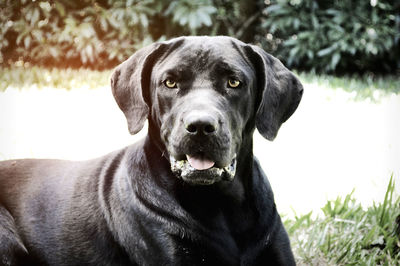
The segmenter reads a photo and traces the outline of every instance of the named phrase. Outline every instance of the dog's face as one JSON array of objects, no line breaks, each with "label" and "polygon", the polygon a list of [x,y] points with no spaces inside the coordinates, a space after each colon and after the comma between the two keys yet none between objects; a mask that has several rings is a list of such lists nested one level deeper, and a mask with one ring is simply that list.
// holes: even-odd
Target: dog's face
[{"label": "dog's face", "polygon": [[150,46],[139,51],[117,68],[113,75],[112,86],[117,102],[126,115],[131,133],[135,133],[142,128],[145,119],[149,118],[151,126],[157,131],[169,157],[172,171],[186,182],[196,185],[208,185],[224,180],[230,181],[234,178],[236,169],[236,159],[245,137],[251,137],[255,127],[268,139],[274,139],[280,126],[296,109],[302,95],[302,86],[298,81],[279,61],[258,48],[228,37],[186,37]]},{"label": "dog's face", "polygon": [[196,184],[211,184],[222,179],[230,180],[234,177],[236,164],[236,155],[240,146],[243,132],[254,115],[255,87],[255,73],[249,61],[241,55],[232,45],[228,46],[222,42],[217,42],[213,39],[206,39],[200,42],[195,39],[183,43],[160,60],[154,65],[151,77],[151,88],[152,112],[153,120],[159,124],[161,137],[169,154],[173,171],[185,181]]}]

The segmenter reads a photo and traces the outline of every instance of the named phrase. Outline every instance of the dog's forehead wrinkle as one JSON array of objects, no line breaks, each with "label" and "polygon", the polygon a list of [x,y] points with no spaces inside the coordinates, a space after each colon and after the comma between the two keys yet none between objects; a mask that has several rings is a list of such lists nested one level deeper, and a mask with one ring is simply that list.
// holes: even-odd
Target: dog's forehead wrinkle
[{"label": "dog's forehead wrinkle", "polygon": [[207,65],[210,60],[209,59],[211,55],[211,51],[203,48],[204,49],[199,49],[195,52],[195,56],[197,63],[199,66],[203,66]]},{"label": "dog's forehead wrinkle", "polygon": [[223,43],[215,42],[193,42],[189,41],[183,46],[178,50],[176,50],[173,56],[178,58],[180,62],[189,62],[189,65],[196,68],[207,68],[213,65],[217,62],[224,61],[237,62],[238,58],[242,61],[244,60],[244,55],[238,49],[234,47],[228,42]]},{"label": "dog's forehead wrinkle", "polygon": [[166,58],[160,62],[158,75],[163,75],[163,79],[165,79],[167,75],[178,80],[188,80],[195,76],[199,78],[204,74],[203,79],[221,80],[222,77],[226,79],[230,77],[238,78],[242,81],[247,81],[247,79],[251,78],[253,71],[251,65],[239,47],[232,45],[230,41],[225,40],[216,43],[207,41],[203,42],[199,42],[191,40],[187,42],[174,51]]},{"label": "dog's forehead wrinkle", "polygon": [[176,78],[185,75],[189,74],[190,69],[191,67],[190,63],[180,59],[181,58],[179,58],[172,57],[157,63],[158,64],[154,66],[152,74],[153,76],[157,75],[162,77],[163,78],[171,77],[172,78]]},{"label": "dog's forehead wrinkle", "polygon": [[178,62],[180,63],[173,66],[165,71],[168,74],[181,74],[187,72],[190,67],[190,64],[186,64],[182,62]]}]

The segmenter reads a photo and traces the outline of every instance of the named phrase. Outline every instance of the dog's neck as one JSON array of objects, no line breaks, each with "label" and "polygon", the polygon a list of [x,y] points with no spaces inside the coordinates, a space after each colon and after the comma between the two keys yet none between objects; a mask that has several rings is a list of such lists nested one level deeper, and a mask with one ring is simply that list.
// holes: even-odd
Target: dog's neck
[{"label": "dog's neck", "polygon": [[[254,228],[265,228],[264,222],[268,220],[264,217],[273,210],[273,206],[269,206],[265,209],[264,199],[256,196],[261,193],[269,197],[273,197],[270,191],[266,190],[265,182],[259,173],[253,157],[252,148],[252,134],[243,134],[250,137],[244,139],[237,155],[237,168],[234,181],[221,181],[212,185],[189,185],[174,175],[171,170],[168,154],[163,154],[165,151],[159,138],[155,139],[153,134],[149,133],[145,140],[144,145],[145,159],[149,168],[150,174],[154,179],[150,181],[152,187],[157,186],[157,190],[149,189],[146,191],[157,191],[158,194],[149,197],[148,204],[156,204],[155,209],[167,209],[168,215],[187,224],[194,223],[197,229],[202,228],[229,228],[225,237],[235,239],[235,241],[241,242],[242,237]],[[159,199],[154,203],[154,198]],[[157,167],[150,167],[152,165],[157,165]]]}]

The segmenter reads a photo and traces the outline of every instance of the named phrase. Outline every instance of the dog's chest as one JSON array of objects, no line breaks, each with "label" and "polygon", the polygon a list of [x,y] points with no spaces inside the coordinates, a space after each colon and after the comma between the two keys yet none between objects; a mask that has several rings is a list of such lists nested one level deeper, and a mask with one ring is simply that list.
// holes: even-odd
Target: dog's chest
[{"label": "dog's chest", "polygon": [[251,265],[257,258],[263,249],[262,244],[256,236],[254,242],[249,242],[244,236],[241,243],[236,239],[235,239],[229,234],[216,233],[216,236],[208,236],[199,241],[195,241],[185,238],[175,239],[175,252],[172,261],[178,265]]},{"label": "dog's chest", "polygon": [[174,251],[171,255],[171,261],[176,265],[251,265],[264,248],[267,237],[267,233],[258,220],[253,217],[254,215],[247,213],[245,215],[231,216],[227,217],[223,216],[206,219],[202,221],[205,227],[197,231],[192,230],[183,234],[170,236],[169,241],[173,242]]}]

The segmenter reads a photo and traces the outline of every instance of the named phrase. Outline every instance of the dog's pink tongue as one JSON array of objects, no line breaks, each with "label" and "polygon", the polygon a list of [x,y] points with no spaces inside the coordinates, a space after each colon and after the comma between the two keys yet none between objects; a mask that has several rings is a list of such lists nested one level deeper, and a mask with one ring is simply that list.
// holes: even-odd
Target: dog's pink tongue
[{"label": "dog's pink tongue", "polygon": [[186,155],[189,163],[192,167],[198,170],[205,170],[210,168],[214,166],[215,162],[205,159],[201,159],[189,156],[190,155]]}]

